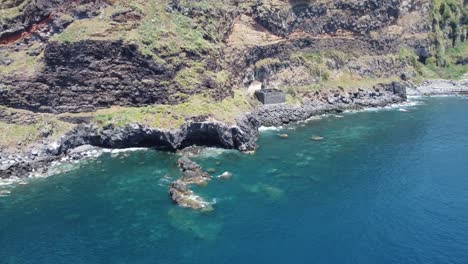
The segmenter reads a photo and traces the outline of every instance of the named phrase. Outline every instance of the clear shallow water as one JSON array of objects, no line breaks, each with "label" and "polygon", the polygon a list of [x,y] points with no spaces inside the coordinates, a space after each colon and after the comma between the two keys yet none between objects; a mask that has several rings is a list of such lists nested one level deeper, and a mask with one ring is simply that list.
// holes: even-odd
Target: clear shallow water
[{"label": "clear shallow water", "polygon": [[[460,98],[421,99],[422,104],[405,108],[408,112],[396,109],[358,113],[345,113],[342,118],[332,116],[275,130],[263,130],[256,155],[248,155],[230,151],[211,150],[196,159],[205,169],[216,168],[218,174],[228,170],[235,175],[229,180],[214,179],[207,187],[196,189],[205,199],[216,202],[214,212],[201,213],[175,207],[167,198],[167,184],[180,175],[176,166],[177,155],[151,151],[139,151],[115,155],[105,154],[96,160],[83,163],[79,169],[45,179],[35,179],[28,184],[0,188],[10,190],[11,194],[0,198],[0,263],[468,263],[468,100]],[[313,134],[325,137],[323,142],[310,141]],[[289,139],[279,139],[278,133],[289,133]]]}]

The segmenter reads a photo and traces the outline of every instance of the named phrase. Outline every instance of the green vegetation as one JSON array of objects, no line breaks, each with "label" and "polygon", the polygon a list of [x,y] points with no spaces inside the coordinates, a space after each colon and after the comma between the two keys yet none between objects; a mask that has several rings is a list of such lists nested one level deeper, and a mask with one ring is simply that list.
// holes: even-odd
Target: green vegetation
[{"label": "green vegetation", "polygon": [[175,75],[175,80],[178,85],[186,91],[189,91],[195,88],[196,86],[201,85],[202,81],[202,75],[204,72],[204,68],[203,66],[198,64],[193,66],[184,68],[178,72],[176,76]]},{"label": "green vegetation", "polygon": [[[466,40],[468,28],[468,11],[467,4],[462,0],[432,0],[431,11],[431,16],[434,30],[435,48],[435,54],[433,60],[437,66],[444,67],[450,64],[447,58],[446,47],[456,47],[461,42]],[[446,36],[450,39],[447,41]]]},{"label": "green vegetation", "polygon": [[[55,40],[61,42],[75,42],[89,39],[98,40],[119,39],[123,39],[127,35],[124,31],[125,27],[119,27],[111,22],[111,16],[116,12],[123,8],[119,6],[109,6],[103,10],[100,16],[88,19],[83,19],[74,21],[61,33],[52,37],[51,40]],[[71,16],[65,14],[60,18],[63,20],[72,20]]]},{"label": "green vegetation", "polygon": [[437,60],[435,56],[427,58],[424,63],[418,60],[419,59],[415,51],[408,49],[401,49],[397,57],[401,60],[407,61],[414,69],[417,74],[412,80],[418,83],[426,79],[450,79],[457,80],[461,78],[464,74],[468,73],[468,65],[457,64],[457,62],[468,56],[468,42],[462,42],[457,44],[457,46],[449,48],[445,51],[444,56],[445,65],[443,66],[438,65]]},{"label": "green vegetation", "polygon": [[435,46],[433,52],[433,56],[427,58],[424,63],[418,61],[414,52],[405,52],[404,57],[410,60],[419,75],[416,79],[421,80],[425,78],[459,79],[468,72],[468,66],[456,63],[468,55],[468,45],[467,41],[468,33],[468,2],[461,0],[432,0],[431,11],[431,16],[433,28],[433,37],[435,42]]},{"label": "green vegetation", "polygon": [[129,108],[115,107],[107,109],[98,110],[95,115],[94,120],[98,123],[104,126],[109,124],[113,124],[117,126],[122,126],[133,123],[137,123],[164,129],[175,129],[180,127],[187,118],[203,115],[207,115],[218,121],[231,123],[244,112],[251,110],[252,104],[249,100],[248,96],[239,90],[235,92],[233,97],[228,97],[222,101],[216,102],[208,96],[198,95],[192,96],[187,102],[176,105],[158,105],[143,107],[131,107]]},{"label": "green vegetation", "polygon": [[352,75],[347,73],[343,73],[338,77],[327,81],[320,85],[322,88],[333,87],[331,88],[338,87],[342,88],[346,90],[360,88],[364,89],[371,88],[380,83],[390,83],[394,81],[398,81],[399,77],[395,76],[386,78],[381,78],[361,77]]},{"label": "green vegetation", "polygon": [[134,41],[138,42],[142,52],[157,58],[162,58],[177,55],[182,51],[194,54],[202,55],[214,49],[212,44],[204,38],[206,32],[192,19],[177,13],[169,13],[164,11],[165,3],[160,3],[152,1],[145,4],[144,18],[137,30],[137,34],[133,35]]},{"label": "green vegetation", "polygon": [[400,57],[409,61],[415,70],[419,74],[414,80],[418,82],[424,79],[450,79],[457,80],[461,78],[464,74],[468,73],[468,65],[457,64],[457,62],[467,56],[468,56],[468,42],[461,42],[455,47],[450,48],[445,51],[444,57],[445,65],[441,67],[437,62],[436,57],[431,57],[426,59],[425,63],[418,61],[418,58],[414,51],[409,50],[405,49],[400,52]]},{"label": "green vegetation", "polygon": [[38,115],[38,121],[32,124],[8,124],[0,121],[0,146],[10,146],[16,148],[18,143],[22,143],[22,146],[26,146],[31,143],[35,142],[43,137],[41,134],[45,132],[45,131],[50,132],[49,139],[53,140],[57,139],[71,129],[73,125],[58,120],[51,116],[47,115]]},{"label": "green vegetation", "polygon": [[328,51],[309,52],[305,51],[295,52],[290,55],[290,59],[292,63],[297,63],[306,67],[311,75],[315,76],[319,76],[320,82],[327,82],[330,78],[331,73],[329,68],[327,64],[327,59],[332,59],[338,63],[338,64],[342,65],[354,56],[350,53],[339,52],[341,51],[328,50]]},{"label": "green vegetation", "polygon": [[280,60],[276,58],[266,58],[264,59],[259,60],[255,63],[255,67],[258,68],[274,66],[281,64]]},{"label": "green vegetation", "polygon": [[[43,57],[43,53],[36,56],[29,55],[27,50],[21,50],[16,52],[12,52],[6,49],[0,49],[0,57],[11,60],[11,63],[7,65],[2,65],[0,68],[0,75],[16,74],[20,74],[23,76],[32,76],[36,71],[40,69],[41,65],[40,62]],[[35,44],[31,49],[32,50],[35,48],[39,48],[39,44]]]},{"label": "green vegetation", "polygon": [[283,89],[286,93],[292,97],[289,101],[296,102],[298,97],[302,94],[328,89],[332,89],[341,88],[345,90],[353,90],[358,88],[367,89],[371,88],[380,83],[389,83],[400,79],[396,76],[385,78],[372,78],[368,77],[364,78],[359,76],[352,75],[348,73],[343,73],[336,78],[314,84],[309,85],[297,86],[288,86]]},{"label": "green vegetation", "polygon": [[6,19],[12,18],[18,16],[24,8],[29,1],[27,0],[18,0],[14,1],[1,1],[0,4],[0,21]]},{"label": "green vegetation", "polygon": [[112,28],[110,24],[104,20],[83,19],[76,21],[69,26],[65,31],[60,34],[55,36],[53,40],[57,40],[61,42],[74,42],[86,39],[106,39],[107,37],[106,32],[110,31]]}]

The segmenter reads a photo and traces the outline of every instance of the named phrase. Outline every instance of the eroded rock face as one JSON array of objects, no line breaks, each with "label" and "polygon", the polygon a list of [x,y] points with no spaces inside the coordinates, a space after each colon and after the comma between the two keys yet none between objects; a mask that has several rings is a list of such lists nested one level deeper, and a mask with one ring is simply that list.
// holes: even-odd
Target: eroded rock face
[{"label": "eroded rock face", "polygon": [[169,103],[177,101],[177,97],[169,97],[177,91],[169,91],[167,85],[160,85],[164,82],[169,82],[174,73],[169,69],[140,54],[135,45],[125,45],[121,42],[107,42],[86,41],[82,42],[66,44],[50,43],[45,50],[45,70],[34,80],[26,80],[22,81],[12,80],[4,89],[0,90],[0,101],[3,105],[43,112],[76,112],[91,111],[98,107],[107,107],[114,105],[135,106],[156,103]]},{"label": "eroded rock face", "polygon": [[385,26],[394,21],[398,18],[400,1],[396,0],[368,0],[364,1],[331,1],[311,4],[305,1],[295,3],[293,1],[291,9],[281,9],[273,8],[263,1],[258,1],[252,12],[255,19],[261,24],[271,31],[284,36],[288,35],[295,31],[317,34],[329,33],[334,34],[345,31],[355,34],[365,34],[371,31]]},{"label": "eroded rock face", "polygon": [[2,3],[2,8],[17,8],[17,13],[9,17],[0,20],[0,40],[16,34],[20,34],[27,31],[36,24],[52,16],[55,11],[60,8],[64,9],[71,5],[73,6],[91,3],[98,7],[106,3],[106,0],[33,0],[10,0]]},{"label": "eroded rock face", "polygon": [[88,145],[110,148],[148,147],[172,151],[183,149],[189,146],[196,145],[203,146],[220,147],[228,149],[238,149],[242,151],[254,150],[257,147],[255,142],[258,135],[258,128],[260,124],[256,118],[249,114],[238,119],[237,125],[227,125],[223,123],[215,122],[190,122],[185,124],[179,129],[171,131],[160,130],[156,128],[152,128],[135,124],[122,127],[113,127],[111,126],[100,129],[91,125],[81,125],[77,127],[63,137],[55,144],[48,149],[49,153],[53,155],[60,155],[65,153],[70,149],[83,145]]},{"label": "eroded rock face", "polygon": [[[51,24],[59,30],[44,32],[44,36],[34,40],[45,45],[43,67],[33,77],[9,76],[0,78],[0,105],[42,112],[84,112],[115,105],[126,106],[142,106],[154,104],[178,104],[188,96],[207,91],[217,100],[230,95],[233,87],[249,86],[253,81],[276,81],[274,76],[281,67],[289,68],[294,73],[298,73],[303,65],[287,62],[291,52],[303,50],[314,52],[326,50],[337,50],[377,56],[398,52],[402,45],[428,52],[431,40],[420,37],[431,31],[427,8],[429,0],[386,0],[346,1],[325,1],[246,1],[242,6],[228,1],[221,7],[200,8],[190,2],[178,1],[168,1],[166,12],[188,17],[208,32],[204,38],[216,44],[216,58],[210,58],[210,54],[197,55],[187,52],[172,55],[165,63],[157,62],[152,58],[141,54],[136,45],[113,40],[89,40],[70,43],[49,42],[48,36],[58,32],[70,22],[52,19]],[[74,20],[97,15],[102,5],[109,4],[104,1],[83,0],[79,1],[29,1],[20,16],[2,22],[6,28],[1,34],[20,32],[66,6],[70,6],[70,13]],[[211,72],[225,71],[229,73],[228,83],[221,85],[216,83],[212,77],[201,75],[200,85],[189,89],[174,82],[174,78],[181,69],[202,59]],[[386,73],[406,70],[405,65],[386,61],[380,60],[343,65],[330,65],[331,69],[346,70],[361,76],[384,77]],[[253,66],[261,59],[275,58],[286,63],[276,70],[264,69]],[[84,15],[72,8],[76,4],[90,4]],[[115,14],[114,21],[125,21],[127,12]],[[249,36],[248,41],[236,42],[236,36],[241,38]],[[307,83],[314,83],[317,76],[311,76]],[[282,86],[287,77],[276,83]],[[214,25],[206,21],[218,21]]]}]

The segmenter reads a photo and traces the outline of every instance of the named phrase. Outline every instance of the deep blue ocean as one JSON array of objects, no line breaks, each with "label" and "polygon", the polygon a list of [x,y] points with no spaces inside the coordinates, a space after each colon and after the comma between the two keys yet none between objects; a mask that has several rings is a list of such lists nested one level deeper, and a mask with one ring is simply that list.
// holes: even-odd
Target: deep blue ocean
[{"label": "deep blue ocean", "polygon": [[[254,154],[244,154],[234,151],[208,149],[194,159],[205,169],[216,168],[215,176],[229,170],[234,176],[228,180],[213,179],[208,186],[195,189],[206,200],[215,203],[213,212],[197,212],[174,205],[168,198],[167,189],[169,182],[181,175],[176,165],[177,155],[150,150],[105,154],[94,160],[82,162],[74,170],[58,175],[30,180],[25,184],[3,185],[0,189],[12,192],[0,198],[0,263],[69,264],[178,263],[256,263],[358,263],[362,264],[403,263],[468,263],[468,98],[447,97],[414,99],[416,104],[383,110],[325,116],[317,120],[262,131],[258,151]],[[326,139],[319,142],[310,140],[315,134]],[[290,137],[284,140],[277,135],[287,133]]]}]

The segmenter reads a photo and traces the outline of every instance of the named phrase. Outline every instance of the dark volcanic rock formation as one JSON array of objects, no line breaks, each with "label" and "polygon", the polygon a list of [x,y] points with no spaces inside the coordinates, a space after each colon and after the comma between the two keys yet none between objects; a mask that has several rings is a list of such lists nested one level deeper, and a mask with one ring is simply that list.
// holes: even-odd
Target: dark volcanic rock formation
[{"label": "dark volcanic rock formation", "polygon": [[211,180],[211,176],[202,170],[199,165],[185,157],[179,159],[178,164],[184,175],[179,179],[173,182],[169,186],[169,195],[172,200],[176,203],[183,207],[190,208],[197,210],[212,210],[211,205],[205,201],[199,196],[195,194],[191,189],[190,191],[190,185],[204,185]]},{"label": "dark volcanic rock formation", "polygon": [[[213,45],[211,52],[203,51],[199,53],[182,48],[175,54],[154,48],[152,52],[162,60],[157,60],[141,53],[138,42],[121,41],[110,33],[101,40],[81,40],[74,42],[49,42],[48,37],[38,38],[45,46],[41,69],[33,77],[21,77],[19,73],[0,77],[0,105],[42,112],[84,112],[115,105],[126,106],[141,106],[153,104],[174,104],[182,102],[191,95],[208,91],[216,99],[222,99],[232,94],[233,87],[249,86],[252,81],[266,81],[276,72],[263,71],[255,66],[258,61],[275,57],[291,69],[301,67],[301,63],[288,61],[292,52],[298,51],[317,52],[328,50],[336,50],[365,55],[380,56],[398,52],[400,48],[407,47],[419,50],[427,56],[432,42],[427,36],[432,30],[429,18],[429,0],[414,0],[406,1],[388,0],[344,1],[332,0],[318,2],[304,1],[247,1],[241,6],[238,2],[222,1],[221,5],[207,5],[203,8],[191,1],[168,1],[165,13],[190,20],[194,29],[203,33],[201,41],[209,41]],[[60,29],[76,20],[97,15],[100,6],[113,4],[107,1],[67,1],[63,0],[47,1],[27,1],[20,14],[9,19],[2,20],[3,30],[1,36],[21,32],[57,12],[63,12],[71,17],[71,21],[61,23],[57,17],[50,22]],[[188,88],[174,80],[178,73],[192,65],[202,65],[204,73],[197,73],[198,83],[192,87]],[[126,14],[135,13],[135,27],[144,16],[131,8],[111,15],[112,22],[124,27]],[[394,65],[377,63],[378,67],[368,67],[376,77],[392,71]],[[227,74],[227,81],[219,84],[215,75],[220,72]],[[343,70],[352,69],[352,65],[338,68]],[[87,8],[73,8],[87,3]],[[249,22],[245,24],[242,18],[247,18]],[[246,43],[237,43],[245,39]],[[308,80],[311,84],[317,80]],[[270,37],[262,38],[263,34]],[[160,45],[168,43],[154,43]]]},{"label": "dark volcanic rock formation", "polygon": [[107,127],[103,129],[99,129],[90,125],[85,125],[79,126],[59,140],[56,145],[48,150],[53,155],[65,154],[70,149],[83,145],[88,145],[110,148],[148,147],[172,151],[185,148],[193,145],[217,147],[232,149],[238,149],[242,151],[252,150],[256,148],[256,140],[258,133],[259,121],[254,117],[248,114],[246,116],[239,118],[236,125],[227,125],[223,123],[211,122],[190,122],[185,124],[179,129],[172,131],[160,130],[155,128],[151,128],[135,124],[122,127]]},{"label": "dark volcanic rock formation", "polygon": [[177,91],[169,91],[167,86],[160,83],[169,82],[174,74],[171,70],[138,53],[136,45],[125,45],[121,42],[95,41],[85,41],[67,44],[50,43],[45,51],[45,71],[34,80],[26,80],[22,81],[12,80],[0,93],[0,102],[11,107],[22,108],[44,112],[80,112],[93,110],[97,107],[108,107],[112,105],[123,105],[132,106],[145,105],[153,103],[169,103],[173,101],[177,101],[177,97],[169,97]]},{"label": "dark volcanic rock formation", "polygon": [[[14,35],[21,35],[21,33],[30,31],[36,24],[46,20],[52,16],[59,9],[64,9],[82,4],[94,4],[95,6],[99,6],[107,2],[106,0],[18,0],[8,5],[0,6],[2,10],[5,8],[18,8],[18,15],[8,18],[0,20],[0,40],[8,40],[8,38],[15,39]],[[76,14],[82,17],[88,17],[90,14],[82,13],[80,14]]]}]

